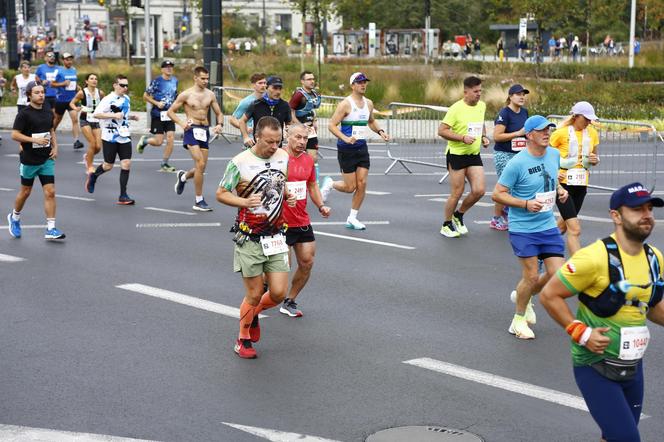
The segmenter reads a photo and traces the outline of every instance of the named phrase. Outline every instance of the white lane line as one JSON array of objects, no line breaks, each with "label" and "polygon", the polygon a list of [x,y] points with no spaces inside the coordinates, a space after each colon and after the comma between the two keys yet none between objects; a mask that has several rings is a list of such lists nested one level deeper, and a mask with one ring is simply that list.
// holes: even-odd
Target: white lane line
[{"label": "white lane line", "polygon": [[[346,221],[319,221],[317,222],[311,222],[311,225],[315,226],[324,225],[346,225]],[[388,225],[391,223],[388,221],[364,221],[363,224],[368,225]]]},{"label": "white lane line", "polygon": [[20,156],[19,154],[5,154],[6,157],[17,158],[21,157]]},{"label": "white lane line", "polygon": [[212,223],[150,223],[136,224],[136,228],[178,228],[183,227],[181,228],[194,227],[220,227],[222,223],[216,222]]},{"label": "white lane line", "polygon": [[[562,392],[500,376],[429,358],[419,358],[410,360],[403,361],[403,363],[486,385],[546,401],[588,412],[588,409],[582,397]],[[642,414],[642,417],[650,417]]]},{"label": "white lane line", "polygon": [[9,441],[22,442],[67,441],[90,442],[151,442],[144,439],[138,439],[88,433],[73,432],[20,426],[6,425],[0,424],[0,439]]},{"label": "white lane line", "polygon": [[225,425],[236,429],[273,442],[291,442],[295,441],[302,442],[340,442],[335,440],[303,434],[287,432],[265,428],[242,425],[226,422],[221,422]]},{"label": "white lane line", "polygon": [[[475,203],[476,206],[485,207],[494,207],[494,203],[488,203],[481,201],[479,201]],[[427,200],[429,201],[438,202],[446,202],[448,198],[431,198]]]},{"label": "white lane line", "polygon": [[83,201],[90,202],[95,201],[95,199],[86,197],[71,196],[67,195],[57,194],[56,195],[57,198],[68,199]]},{"label": "white lane line", "polygon": [[152,207],[144,207],[145,210],[149,210],[163,212],[169,213],[180,214],[189,216],[193,216],[196,214],[194,213],[167,209]]},{"label": "white lane line", "polygon": [[[240,312],[238,308],[233,307],[198,298],[159,288],[137,283],[129,283],[115,286],[118,288],[142,294],[149,296],[166,300],[199,309],[215,313],[237,319],[239,319]],[[267,316],[260,314],[259,317],[263,318]]]},{"label": "white lane line", "polygon": [[368,190],[364,193],[371,195],[376,195],[380,196],[387,195],[391,195],[391,192],[377,191],[370,191]]},{"label": "white lane line", "polygon": [[[21,225],[21,228],[24,229],[44,229],[48,226],[46,225]],[[4,229],[8,229],[8,226],[6,225],[0,225],[0,230]]]},{"label": "white lane line", "polygon": [[335,234],[318,231],[314,231],[316,235],[326,236],[354,241],[384,246],[402,249],[409,250],[415,250],[415,247],[386,242],[365,239]]},{"label": "white lane line", "polygon": [[16,189],[6,188],[0,188],[0,191],[4,191],[8,192],[13,191]]},{"label": "white lane line", "polygon": [[9,255],[4,254],[0,254],[0,262],[18,262],[25,261],[25,258]]},{"label": "white lane line", "polygon": [[[597,222],[606,223],[610,223],[614,222],[611,219],[591,216],[582,215],[578,215],[578,218],[582,220]],[[479,221],[475,220],[477,221],[472,221],[476,224],[488,224],[491,222],[489,221]],[[656,224],[664,223],[664,220],[656,220]],[[560,216],[559,213],[555,213],[556,216]]]}]

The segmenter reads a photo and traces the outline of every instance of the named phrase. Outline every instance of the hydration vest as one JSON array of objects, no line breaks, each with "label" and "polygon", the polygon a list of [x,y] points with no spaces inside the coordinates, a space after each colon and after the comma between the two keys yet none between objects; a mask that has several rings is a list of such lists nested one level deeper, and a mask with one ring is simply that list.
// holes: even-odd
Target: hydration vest
[{"label": "hydration vest", "polygon": [[306,102],[305,106],[301,109],[295,110],[296,117],[302,122],[311,122],[314,120],[315,114],[314,110],[320,107],[321,103],[321,96],[313,90],[311,93],[308,93],[301,87],[297,89],[305,98]]}]

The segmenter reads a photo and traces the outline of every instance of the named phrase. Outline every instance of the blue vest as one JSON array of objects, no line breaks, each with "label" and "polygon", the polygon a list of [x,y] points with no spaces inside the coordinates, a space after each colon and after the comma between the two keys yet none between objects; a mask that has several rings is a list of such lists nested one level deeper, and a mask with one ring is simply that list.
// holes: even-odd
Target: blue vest
[{"label": "blue vest", "polygon": [[321,96],[313,90],[311,94],[307,93],[301,86],[298,90],[305,98],[306,102],[305,106],[301,109],[295,110],[296,117],[302,122],[309,122],[313,121],[315,114],[314,110],[320,107],[321,103]]}]

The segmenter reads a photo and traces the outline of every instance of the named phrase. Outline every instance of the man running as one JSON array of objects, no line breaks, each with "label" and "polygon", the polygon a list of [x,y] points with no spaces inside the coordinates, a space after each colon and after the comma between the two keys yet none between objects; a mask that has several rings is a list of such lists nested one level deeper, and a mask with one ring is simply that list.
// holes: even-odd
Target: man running
[{"label": "man running", "polygon": [[178,80],[173,74],[174,62],[170,60],[164,60],[161,65],[162,74],[151,82],[149,86],[144,93],[143,98],[146,102],[152,104],[151,114],[151,133],[154,135],[150,139],[147,134],[141,137],[136,147],[139,154],[142,154],[146,145],[159,147],[163,144],[164,138],[164,134],[166,134],[166,147],[164,148],[160,170],[163,172],[175,172],[175,168],[168,163],[173,150],[175,130],[175,124],[168,115],[168,109],[175,100],[177,96]]},{"label": "man running", "polygon": [[45,97],[44,87],[34,82],[26,84],[25,91],[28,98],[28,106],[17,114],[14,123],[11,138],[20,144],[20,168],[21,188],[15,200],[13,211],[7,216],[9,232],[13,238],[20,238],[22,234],[20,221],[22,209],[31,193],[35,177],[39,177],[44,195],[44,208],[46,216],[47,226],[44,238],[48,240],[57,240],[65,238],[65,234],[55,227],[56,210],[55,187],[54,185],[55,161],[58,151],[57,142],[53,125],[53,115],[50,109],[44,107]]},{"label": "man running", "polygon": [[296,201],[295,207],[285,206],[283,214],[284,221],[288,226],[286,233],[286,244],[294,251],[298,266],[293,277],[290,289],[280,308],[280,312],[291,317],[302,317],[302,312],[298,308],[295,300],[309,279],[314,262],[316,247],[314,232],[306,209],[308,195],[322,217],[327,218],[330,214],[330,208],[324,205],[316,179],[313,159],[306,152],[309,132],[309,128],[297,122],[296,124],[289,126],[286,150],[289,154],[287,188],[290,193],[295,195]]},{"label": "man running", "polygon": [[253,102],[242,117],[240,118],[239,123],[245,147],[250,147],[255,143],[254,139],[250,136],[247,125],[249,121],[253,121],[254,127],[261,118],[265,116],[271,116],[277,119],[281,124],[282,129],[293,121],[292,112],[287,102],[281,98],[283,86],[283,82],[281,78],[276,76],[271,76],[267,78],[267,88],[263,96]]},{"label": "man running", "polygon": [[129,120],[138,121],[138,117],[130,114],[130,99],[127,93],[129,85],[127,77],[121,74],[115,77],[113,85],[113,92],[103,98],[95,110],[93,116],[100,121],[102,132],[103,163],[97,167],[94,172],[88,173],[85,186],[88,193],[93,193],[97,179],[103,174],[113,168],[116,156],[119,158],[121,167],[120,176],[120,194],[117,205],[134,205],[136,201],[127,194],[127,187],[130,171],[132,151],[130,133]]},{"label": "man running", "polygon": [[[283,232],[286,227],[282,219],[282,210],[287,197],[286,180],[288,169],[288,153],[279,147],[282,140],[282,125],[275,117],[264,117],[256,123],[254,134],[256,143],[236,156],[229,162],[216,194],[217,200],[224,204],[239,208],[234,227],[234,272],[241,272],[246,292],[240,308],[239,335],[233,350],[242,358],[252,359],[258,357],[252,343],[260,339],[259,312],[277,305],[284,299],[288,285],[288,249]],[[289,195],[287,204],[294,206],[296,201],[294,195]],[[271,290],[264,292],[264,273]]]},{"label": "man running", "polygon": [[39,65],[35,73],[35,75],[39,82],[45,86],[45,105],[52,111],[55,117],[56,98],[58,90],[51,84],[56,81],[56,78],[58,72],[61,67],[56,65],[56,60],[54,52],[48,51],[45,56],[45,63]]},{"label": "man running", "polygon": [[[546,285],[540,295],[542,303],[552,318],[562,326],[571,337],[571,351],[575,380],[593,418],[600,428],[603,441],[640,441],[638,425],[642,410],[644,392],[643,357],[650,339],[646,318],[659,325],[664,325],[664,303],[660,302],[664,288],[662,252],[644,242],[656,226],[652,207],[664,207],[664,200],[653,197],[641,183],[631,183],[615,191],[610,198],[610,215],[614,225],[614,232],[609,237],[599,240],[575,253]],[[575,317],[565,300],[577,294],[579,302]]]},{"label": "man running", "polygon": [[[250,79],[254,92],[241,100],[231,116],[229,120],[232,125],[240,130],[240,124],[239,120],[247,111],[251,105],[265,94],[267,86],[267,81],[264,73],[256,73],[252,75]],[[253,120],[247,120],[247,129],[248,133],[253,133]]]},{"label": "man running", "polygon": [[66,51],[63,55],[63,67],[59,68],[55,80],[51,85],[57,88],[55,111],[54,129],[57,130],[65,112],[69,114],[72,125],[72,133],[75,140],[73,144],[74,149],[80,149],[84,147],[83,143],[79,139],[80,130],[78,120],[78,112],[70,107],[70,102],[77,93],[77,70],[73,66],[74,56]]},{"label": "man running", "polygon": [[[450,107],[439,127],[438,135],[448,140],[446,155],[450,186],[450,195],[445,205],[444,212],[444,222],[440,231],[442,235],[451,238],[459,237],[468,233],[468,229],[464,223],[464,216],[469,209],[485,195],[485,179],[483,165],[480,155],[480,146],[487,148],[490,142],[486,134],[484,120],[486,104],[480,100],[482,89],[482,81],[477,77],[471,76],[464,79],[464,97]],[[458,203],[464,191],[466,179],[470,184],[470,192],[463,200],[457,210]]]},{"label": "man running", "polygon": [[[516,287],[516,311],[509,328],[510,333],[521,339],[534,339],[535,335],[528,324],[535,324],[536,317],[530,298],[540,291],[544,285],[564,262],[564,242],[556,224],[552,209],[555,204],[556,196],[562,201],[567,200],[567,191],[558,184],[557,173],[559,154],[557,150],[548,147],[550,128],[556,126],[541,115],[536,115],[527,119],[524,125],[525,136],[527,140],[526,148],[518,153],[507,163],[493,191],[493,201],[510,207],[509,237],[514,253],[517,257],[521,266],[522,276]],[[543,260],[546,272],[540,275],[538,271],[538,259]]]},{"label": "man running", "polygon": [[350,213],[346,221],[346,228],[357,230],[365,230],[366,226],[357,219],[358,214],[366,193],[367,179],[370,166],[370,159],[366,140],[369,128],[380,136],[386,142],[390,140],[389,136],[378,124],[373,115],[373,102],[365,97],[367,87],[370,80],[362,72],[356,72],[350,76],[351,95],[340,102],[330,120],[328,128],[332,134],[337,137],[338,160],[342,174],[343,181],[334,181],[328,175],[324,178],[321,187],[322,198],[325,202],[332,188],[345,193],[353,193]]},{"label": "man running", "polygon": [[317,182],[319,177],[317,124],[316,109],[320,108],[321,102],[321,95],[316,92],[315,87],[315,77],[313,73],[309,71],[305,71],[300,74],[301,87],[296,90],[290,100],[289,105],[293,110],[298,121],[308,127],[309,131],[306,149],[308,154],[313,158],[314,162]]},{"label": "man running", "polygon": [[[209,71],[200,65],[194,69],[194,86],[183,91],[167,111],[168,118],[184,129],[183,147],[188,150],[194,162],[194,168],[187,171],[181,170],[177,172],[177,180],[175,186],[175,191],[178,195],[182,194],[187,180],[193,177],[195,189],[195,203],[192,208],[197,211],[208,212],[212,210],[203,198],[204,175],[208,159],[209,147],[209,122],[207,117],[210,107],[215,112],[217,124],[212,130],[219,135],[222,130],[223,116],[215,95],[208,87],[209,79]],[[183,121],[177,117],[176,112],[183,105],[187,119]]]}]

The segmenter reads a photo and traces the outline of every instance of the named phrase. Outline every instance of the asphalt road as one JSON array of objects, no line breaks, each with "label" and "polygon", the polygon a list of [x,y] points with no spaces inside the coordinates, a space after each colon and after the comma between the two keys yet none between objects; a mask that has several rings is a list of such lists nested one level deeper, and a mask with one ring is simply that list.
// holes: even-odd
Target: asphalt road
[{"label": "asphalt road", "polygon": [[[599,440],[599,432],[588,412],[524,394],[544,386],[549,399],[559,393],[580,396],[573,379],[566,335],[537,304],[536,341],[519,341],[506,332],[514,310],[508,296],[520,274],[505,232],[492,231],[486,226],[492,212],[489,195],[465,217],[471,234],[455,241],[439,236],[443,202],[450,188],[438,183],[442,170],[415,166],[411,176],[397,166],[389,176],[381,174],[389,163],[383,146],[371,146],[372,164],[368,195],[358,219],[373,222],[364,233],[344,229],[351,196],[333,193],[329,202],[333,209],[331,223],[316,226],[318,251],[313,276],[299,299],[305,317],[292,320],[274,310],[267,311],[257,360],[242,360],[231,351],[237,332],[236,318],[120,288],[124,284],[138,284],[237,308],[244,293],[241,278],[232,272],[231,226],[235,210],[216,203],[213,195],[228,160],[240,147],[217,140],[211,149],[204,193],[213,213],[193,213],[193,185],[189,182],[182,197],[172,192],[176,175],[158,172],[160,150],[151,148],[133,162],[128,191],[137,201],[136,206],[117,206],[119,170],[102,175],[92,196],[84,191],[82,152],[73,152],[69,136],[61,134],[56,173],[58,225],[68,236],[61,244],[44,241],[41,188],[37,183],[22,215],[23,238],[11,239],[5,221],[19,185],[17,148],[4,131],[0,153],[0,254],[24,259],[18,262],[0,261],[0,424],[165,441],[247,441],[266,440],[224,423],[249,426],[340,441],[359,441],[384,428],[408,425],[442,425],[474,432],[488,441],[566,441]],[[664,418],[664,330],[653,325],[651,346],[645,359],[647,388],[641,432],[644,441],[661,440]],[[521,393],[403,363],[424,358],[523,382]],[[584,245],[612,231],[607,214],[608,194],[591,191],[583,210]],[[322,174],[337,173],[336,154],[323,150]],[[172,164],[179,168],[191,167],[187,152],[177,145]],[[650,242],[664,249],[662,228],[658,224]],[[495,185],[495,174],[487,174],[487,191]],[[486,156],[487,171],[494,172],[491,158]],[[322,221],[314,210],[313,221]]]}]

